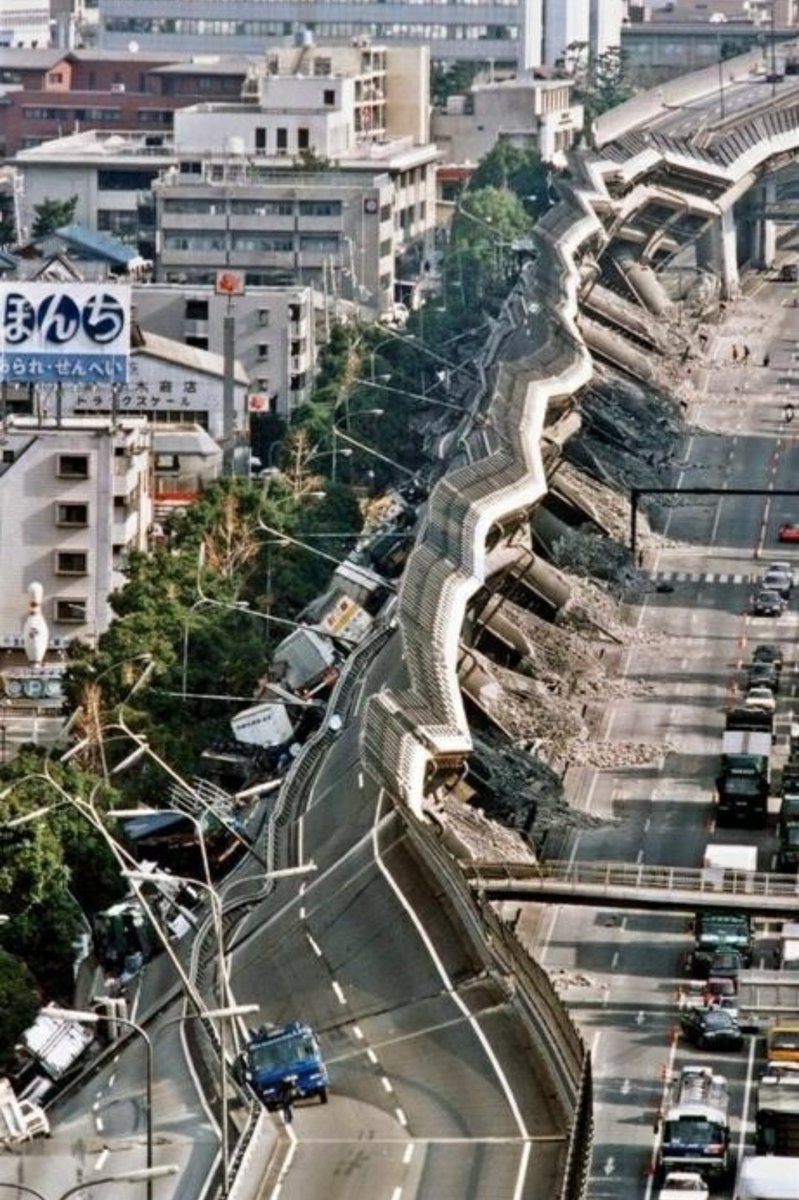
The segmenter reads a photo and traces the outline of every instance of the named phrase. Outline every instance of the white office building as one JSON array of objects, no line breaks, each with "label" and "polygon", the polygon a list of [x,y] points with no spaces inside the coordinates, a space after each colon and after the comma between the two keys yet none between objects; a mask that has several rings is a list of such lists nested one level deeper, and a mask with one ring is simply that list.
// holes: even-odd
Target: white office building
[{"label": "white office building", "polygon": [[0,586],[0,646],[8,650],[22,649],[22,627],[28,613],[28,585],[38,581],[43,587],[43,614],[50,630],[50,645],[57,649],[76,636],[91,643],[108,627],[112,616],[108,601],[111,592],[125,581],[122,571],[128,552],[145,549],[152,520],[151,467],[152,428],[146,421],[126,419],[33,417],[15,416],[6,423],[0,465],[0,560],[4,564]]},{"label": "white office building", "polygon": [[591,0],[545,0],[543,23],[543,63],[553,66],[563,59],[567,52],[569,46],[576,43],[588,46],[590,30],[590,10]]},{"label": "white office building", "polygon": [[295,38],[301,30],[310,31],[318,44],[341,43],[364,38],[393,45],[429,45],[434,60],[471,60],[515,66],[521,28],[528,19],[529,9],[538,10],[543,0],[435,0],[423,5],[407,0],[387,4],[379,0],[329,0],[325,3],[309,3],[305,0],[164,0],[99,0],[99,41],[102,46],[121,48],[135,40],[143,50],[177,50],[195,52],[261,53],[264,49]]},{"label": "white office building", "polygon": [[44,48],[50,46],[50,0],[0,0],[0,47],[13,47]]}]

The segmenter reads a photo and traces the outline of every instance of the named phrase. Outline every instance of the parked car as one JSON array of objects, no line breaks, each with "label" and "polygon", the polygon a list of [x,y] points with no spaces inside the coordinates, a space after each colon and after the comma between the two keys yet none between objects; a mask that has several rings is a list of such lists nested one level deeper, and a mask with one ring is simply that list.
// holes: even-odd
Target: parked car
[{"label": "parked car", "polygon": [[764,686],[776,693],[779,689],[779,671],[773,662],[755,662],[747,666],[747,689]]},{"label": "parked car", "polygon": [[766,686],[757,686],[749,689],[744,699],[743,705],[745,709],[755,709],[762,710],[768,713],[774,713],[776,706],[776,701],[773,690]]},{"label": "parked car", "polygon": [[783,660],[782,649],[778,644],[757,644],[753,650],[752,659],[752,663],[769,663],[774,665],[778,672],[782,670]]},{"label": "parked car", "polygon": [[799,542],[799,523],[789,522],[780,525],[778,532],[778,540],[781,542]]},{"label": "parked car", "polygon": [[752,603],[752,609],[753,615],[760,616],[778,616],[782,615],[785,605],[783,600],[778,592],[771,590],[760,590],[754,597]]},{"label": "parked car", "polygon": [[718,1007],[699,1009],[689,1009],[683,1012],[680,1021],[682,1032],[687,1040],[701,1049],[724,1049],[737,1050],[742,1049],[744,1038],[737,1021],[727,1009]]},{"label": "parked car", "polygon": [[760,582],[762,589],[777,591],[786,601],[790,596],[792,584],[792,577],[787,573],[770,567],[763,576]]},{"label": "parked car", "polygon": [[795,282],[799,281],[799,264],[795,263],[784,263],[779,270],[778,279],[782,282]]}]

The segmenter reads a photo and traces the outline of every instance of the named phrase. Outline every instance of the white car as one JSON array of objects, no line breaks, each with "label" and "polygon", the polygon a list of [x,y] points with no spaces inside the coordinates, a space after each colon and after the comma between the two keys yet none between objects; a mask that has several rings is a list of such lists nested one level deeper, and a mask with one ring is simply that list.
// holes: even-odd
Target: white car
[{"label": "white car", "polygon": [[658,1200],[708,1200],[709,1192],[708,1186],[698,1173],[685,1171],[672,1171],[667,1173],[659,1194]]},{"label": "white car", "polygon": [[768,564],[766,568],[767,572],[776,571],[784,574],[788,576],[790,581],[791,586],[794,586],[795,580],[793,565],[786,561],[776,561]]},{"label": "white car", "polygon": [[773,714],[776,708],[776,700],[774,695],[770,688],[763,686],[758,686],[752,688],[747,692],[743,703],[743,708],[751,710],[761,710]]},{"label": "white car", "polygon": [[787,572],[777,570],[774,566],[769,568],[760,581],[760,587],[764,590],[772,590],[778,592],[783,599],[787,600],[790,596],[792,585],[792,575]]}]

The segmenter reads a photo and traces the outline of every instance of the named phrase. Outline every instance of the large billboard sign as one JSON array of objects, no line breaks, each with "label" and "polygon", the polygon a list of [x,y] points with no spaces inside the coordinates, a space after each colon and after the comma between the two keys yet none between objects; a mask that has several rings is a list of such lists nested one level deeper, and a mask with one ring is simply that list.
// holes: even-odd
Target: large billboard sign
[{"label": "large billboard sign", "polygon": [[1,282],[0,287],[0,378],[10,381],[27,382],[113,383],[127,381],[130,341],[130,289],[128,285],[99,283]]}]

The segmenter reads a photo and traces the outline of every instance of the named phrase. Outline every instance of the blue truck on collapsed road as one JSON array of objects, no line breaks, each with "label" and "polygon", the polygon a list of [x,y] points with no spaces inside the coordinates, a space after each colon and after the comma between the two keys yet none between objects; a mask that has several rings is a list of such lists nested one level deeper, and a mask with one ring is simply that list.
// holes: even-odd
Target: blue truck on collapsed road
[{"label": "blue truck on collapsed road", "polygon": [[289,1095],[292,1101],[318,1096],[322,1104],[327,1104],[329,1078],[316,1036],[310,1026],[298,1021],[292,1021],[280,1026],[264,1026],[252,1031],[246,1048],[236,1062],[236,1077],[248,1084],[266,1107],[271,1110],[281,1107]]}]

